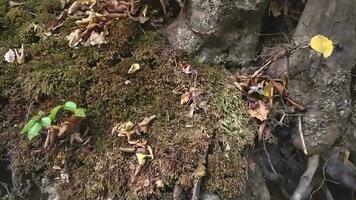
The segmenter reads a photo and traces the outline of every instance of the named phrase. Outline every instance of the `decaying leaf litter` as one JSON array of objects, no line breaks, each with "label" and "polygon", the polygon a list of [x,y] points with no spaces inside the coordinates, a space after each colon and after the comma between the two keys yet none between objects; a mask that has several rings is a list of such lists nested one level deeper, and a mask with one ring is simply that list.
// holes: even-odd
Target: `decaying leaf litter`
[{"label": "decaying leaf litter", "polygon": [[[84,121],[85,126],[80,126],[78,132],[72,132],[70,139],[71,143],[75,140],[89,145],[78,147],[74,145],[62,145],[59,153],[54,156],[52,169],[60,170],[56,173],[48,171],[55,180],[59,180],[65,184],[60,187],[64,194],[72,185],[78,192],[85,191],[87,197],[100,197],[96,195],[109,191],[103,196],[110,197],[122,191],[130,198],[162,195],[163,188],[174,187],[174,183],[178,183],[186,189],[195,186],[199,181],[192,180],[189,176],[194,173],[199,179],[206,174],[205,170],[216,177],[208,179],[208,190],[213,191],[225,189],[223,196],[232,197],[242,190],[243,184],[232,182],[230,186],[220,185],[214,185],[214,181],[223,180],[224,175],[214,170],[214,165],[223,166],[221,171],[236,177],[240,177],[242,181],[246,179],[246,171],[229,169],[236,165],[243,166],[245,161],[225,161],[225,157],[237,157],[232,152],[239,148],[236,142],[227,136],[214,133],[206,130],[216,129],[217,124],[211,123],[218,121],[225,124],[227,122],[216,120],[221,113],[214,105],[217,96],[231,97],[217,89],[212,91],[207,79],[213,78],[210,71],[215,75],[223,77],[215,79],[221,89],[224,84],[231,85],[233,81],[226,83],[223,79],[228,79],[224,72],[218,70],[196,68],[191,64],[171,57],[168,63],[172,69],[156,70],[152,75],[147,70],[147,64],[141,63],[152,61],[128,59],[120,69],[102,71],[101,75],[109,74],[112,79],[94,77],[94,88],[86,94],[84,105],[89,104],[88,112],[93,112],[89,118],[99,116],[89,109],[101,108],[100,104],[92,105],[101,94],[107,97],[99,100],[109,101],[110,109],[105,111],[112,112],[118,102],[124,105],[115,114],[107,113],[103,118],[110,116],[106,128],[100,130],[109,133],[113,131],[113,136],[94,136],[99,132],[85,127],[89,123]],[[137,20],[141,22],[145,21],[149,7],[127,3],[112,1],[105,7],[104,11],[95,9],[99,3],[95,1],[76,1],[72,3],[64,3],[62,13],[52,22],[47,23],[46,37],[55,37],[62,34],[62,29],[66,29],[66,23],[70,24],[69,31],[63,31],[67,40],[66,46],[81,48],[87,48],[91,45],[110,45],[106,39],[112,33],[108,25],[119,20]],[[287,79],[271,78],[262,74],[264,67],[251,76],[241,76],[235,77],[235,85],[241,90],[247,101],[246,113],[262,122],[259,133],[259,138],[268,132],[266,124],[269,118],[274,103],[283,101],[287,106],[288,114],[304,109],[296,99],[291,98],[287,92]],[[226,150],[220,153],[215,153],[205,160],[212,163],[211,167],[200,171],[208,146],[218,149],[211,141],[214,137],[221,142]],[[130,103],[138,90],[144,101],[153,102],[160,108],[158,113],[153,109],[146,108],[142,113],[139,107],[129,108],[136,103]],[[160,81],[156,78],[163,75],[167,79],[178,79],[171,82],[163,78],[163,84],[171,84],[165,90],[165,96],[157,92],[146,100],[146,96]],[[157,63],[168,62],[157,59],[157,55],[145,51],[146,46],[137,51]],[[155,98],[164,99],[169,97],[173,99],[168,104],[174,105],[172,109],[168,109],[166,104],[162,105]],[[155,117],[150,126],[142,125],[145,120],[140,123],[134,124],[126,121],[140,122],[145,116],[149,119]],[[117,77],[121,80],[120,86],[124,89],[116,94],[120,87],[110,90]],[[45,148],[53,145],[48,138],[43,138]],[[79,153],[73,161],[68,156],[69,152]],[[129,100],[110,102],[109,98],[124,98]],[[89,188],[78,180],[86,180],[93,186]],[[253,137],[249,136],[243,143],[252,143]],[[78,171],[70,172],[68,166],[75,166]],[[89,139],[93,137],[94,141],[88,140],[84,142],[81,135]],[[238,188],[232,195],[228,188]],[[166,126],[163,130],[157,131],[157,126]],[[108,176],[117,180],[102,180]],[[118,167],[117,163],[124,164],[124,168]],[[233,89],[229,89],[237,95],[240,93]],[[129,189],[124,186],[134,182]],[[70,120],[64,121],[62,125],[69,124]],[[185,81],[179,80],[181,76],[185,76]],[[109,186],[115,182],[120,182],[115,186]],[[182,126],[178,129],[171,124]],[[150,103],[142,104],[150,108]],[[135,88],[132,93],[128,87]],[[224,99],[222,105],[227,102],[232,103]],[[159,144],[159,142],[168,142],[168,144]],[[92,172],[89,166],[95,166]],[[41,158],[41,155],[36,155],[36,159]],[[136,7],[136,11],[132,11],[132,7]],[[30,61],[24,65],[32,65]],[[107,149],[115,149],[119,151],[111,151]],[[244,109],[240,107],[243,116]],[[141,86],[146,90],[140,91]],[[71,20],[75,20],[72,27]],[[49,129],[50,133],[56,129]],[[182,145],[183,140],[188,143]],[[116,114],[121,117],[112,117]],[[186,131],[184,136],[179,135]],[[29,54],[33,53],[29,48]],[[52,101],[51,106],[56,105]],[[179,169],[184,167],[188,170]],[[103,55],[99,58],[105,59]],[[22,119],[21,124],[26,120]],[[143,81],[138,81],[141,77]],[[56,135],[52,133],[47,135]],[[42,144],[39,149],[43,148]]]}]

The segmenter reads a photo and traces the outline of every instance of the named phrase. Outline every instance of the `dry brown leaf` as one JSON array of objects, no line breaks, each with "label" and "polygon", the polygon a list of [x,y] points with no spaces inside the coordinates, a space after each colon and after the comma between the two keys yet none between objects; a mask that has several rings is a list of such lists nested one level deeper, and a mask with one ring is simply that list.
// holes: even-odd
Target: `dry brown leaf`
[{"label": "dry brown leaf", "polygon": [[16,59],[18,64],[21,64],[25,62],[25,55],[24,50],[24,46],[22,43],[21,47],[22,48],[18,50],[16,49],[15,48]]},{"label": "dry brown leaf", "polygon": [[74,133],[77,128],[80,124],[82,120],[83,119],[75,116],[72,116],[68,118],[67,121],[63,122],[59,127],[59,132],[58,130],[57,136],[60,137],[70,134]]},{"label": "dry brown leaf", "polygon": [[140,132],[145,133],[149,132],[148,131],[148,127],[151,121],[156,118],[156,115],[153,115],[147,118],[146,116],[143,121],[142,121],[138,124]]},{"label": "dry brown leaf", "polygon": [[120,3],[116,0],[108,0],[110,1],[106,1],[104,8],[110,13],[123,13],[129,11],[129,5],[125,4],[120,2]]},{"label": "dry brown leaf", "polygon": [[127,122],[122,124],[117,128],[117,130],[119,134],[119,136],[127,136],[125,135],[129,134],[133,133],[134,129],[134,124],[130,121]]},{"label": "dry brown leaf", "polygon": [[191,93],[187,91],[188,92],[183,93],[181,96],[180,104],[183,105],[188,103],[191,99]]},{"label": "dry brown leaf", "polygon": [[259,100],[258,99],[257,106],[254,108],[249,108],[247,111],[247,112],[251,117],[259,119],[260,121],[264,121],[267,120],[267,117],[269,113],[269,110],[263,101]]},{"label": "dry brown leaf", "polygon": [[78,45],[82,40],[81,35],[82,35],[82,31],[81,29],[77,29],[75,30],[69,34],[66,38],[68,41],[69,47],[74,47]]},{"label": "dry brown leaf", "polygon": [[283,96],[287,95],[286,94],[286,92],[284,84],[274,81],[271,81],[271,82],[276,89],[277,89],[278,93],[279,93]]},{"label": "dry brown leaf", "polygon": [[83,45],[83,46],[88,47],[90,45],[94,46],[97,45],[105,44],[107,43],[105,39],[105,35],[104,32],[101,32],[100,34],[95,31],[93,31],[90,36],[87,40]]}]

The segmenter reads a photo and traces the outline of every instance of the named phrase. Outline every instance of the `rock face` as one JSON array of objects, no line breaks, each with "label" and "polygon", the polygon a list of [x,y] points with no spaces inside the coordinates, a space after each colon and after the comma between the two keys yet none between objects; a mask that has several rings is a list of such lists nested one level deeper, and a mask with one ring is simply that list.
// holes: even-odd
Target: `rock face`
[{"label": "rock face", "polygon": [[181,12],[179,16],[165,30],[168,36],[169,42],[175,47],[183,50],[190,54],[195,55],[200,61],[220,64],[225,63],[230,63],[244,65],[254,58],[258,41],[258,35],[261,23],[262,13],[266,0],[186,0]]}]

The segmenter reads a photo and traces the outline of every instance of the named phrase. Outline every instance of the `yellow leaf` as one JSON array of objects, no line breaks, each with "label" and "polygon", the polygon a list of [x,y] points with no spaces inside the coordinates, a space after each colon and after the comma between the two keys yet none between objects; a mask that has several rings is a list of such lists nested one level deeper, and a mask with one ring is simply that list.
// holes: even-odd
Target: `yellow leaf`
[{"label": "yellow leaf", "polygon": [[311,38],[310,43],[311,48],[318,52],[322,53],[324,57],[325,58],[329,57],[331,54],[333,50],[333,42],[329,39],[326,37],[322,35],[315,35],[315,36]]},{"label": "yellow leaf", "polygon": [[268,98],[273,96],[273,85],[272,85],[269,83],[268,83],[264,86],[263,91],[263,95],[267,97],[268,97]]},{"label": "yellow leaf", "polygon": [[124,135],[132,133],[134,128],[134,124],[130,121],[127,122],[122,124],[117,128],[117,131],[120,133],[118,134],[122,134]]},{"label": "yellow leaf", "polygon": [[146,159],[149,158],[153,159],[153,156],[144,154],[142,153],[136,153],[136,157],[138,161],[139,165],[141,165],[141,166],[145,164]]}]

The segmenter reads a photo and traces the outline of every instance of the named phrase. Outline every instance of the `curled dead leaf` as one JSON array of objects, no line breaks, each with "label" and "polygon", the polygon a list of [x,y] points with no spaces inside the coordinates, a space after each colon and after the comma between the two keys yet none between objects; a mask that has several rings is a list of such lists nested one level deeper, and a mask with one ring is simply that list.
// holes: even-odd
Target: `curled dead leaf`
[{"label": "curled dead leaf", "polygon": [[91,45],[93,46],[98,45],[105,44],[107,43],[105,39],[105,34],[106,33],[102,32],[100,34],[95,31],[92,31],[91,35],[90,36],[87,40],[83,45],[83,46],[87,47]]},{"label": "curled dead leaf", "polygon": [[119,126],[118,127],[116,131],[119,133],[119,136],[127,136],[125,135],[133,133],[134,129],[134,125],[131,121],[127,121],[129,122],[124,123]]},{"label": "curled dead leaf", "polygon": [[181,97],[180,104],[183,105],[188,103],[191,99],[191,95],[189,91],[186,92],[181,95]]},{"label": "curled dead leaf", "polygon": [[25,62],[25,55],[24,50],[24,46],[22,43],[21,47],[22,48],[18,50],[16,49],[15,48],[16,59],[18,64],[21,64]]},{"label": "curled dead leaf", "polygon": [[147,118],[146,116],[143,121],[141,121],[138,125],[140,132],[145,133],[149,132],[148,131],[148,127],[152,120],[156,118],[156,115],[153,115]]},{"label": "curled dead leaf", "polygon": [[251,117],[259,119],[261,121],[263,121],[267,120],[267,117],[270,111],[269,110],[263,101],[259,100],[258,99],[257,105],[253,108],[249,108],[247,111],[247,112]]},{"label": "curled dead leaf", "polygon": [[140,69],[140,65],[138,63],[134,63],[134,65],[133,63],[128,71],[128,74],[132,74],[136,72],[136,71]]},{"label": "curled dead leaf", "polygon": [[69,34],[66,38],[68,41],[69,47],[71,47],[71,48],[76,46],[82,41],[81,34],[82,36],[82,31],[81,29],[77,29],[75,30]]}]

